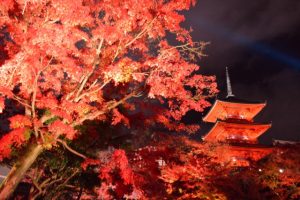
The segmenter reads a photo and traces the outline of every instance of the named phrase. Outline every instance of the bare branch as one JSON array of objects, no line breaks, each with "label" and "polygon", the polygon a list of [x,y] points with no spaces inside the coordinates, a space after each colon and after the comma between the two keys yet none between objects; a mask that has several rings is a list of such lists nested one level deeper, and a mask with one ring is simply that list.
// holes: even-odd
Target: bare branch
[{"label": "bare branch", "polygon": [[[53,55],[50,60],[49,60],[47,64],[43,69],[39,70],[39,71],[36,75],[34,82],[34,88],[32,96],[31,108],[32,110],[32,117],[35,117],[35,106],[37,91],[38,83],[38,79],[41,74],[44,70],[49,67],[51,62],[53,58]],[[42,59],[41,62],[42,64]]]},{"label": "bare branch", "polygon": [[113,59],[112,60],[112,64],[118,56],[118,55],[120,51],[121,47],[120,43],[121,45],[121,40],[119,40],[119,43],[115,54]]},{"label": "bare branch", "polygon": [[43,191],[42,189],[38,184],[35,179],[32,179],[32,181],[33,185],[37,188],[39,192],[38,191],[37,196],[41,194]]},{"label": "bare branch", "polygon": [[100,42],[96,51],[96,56],[95,60],[93,64],[93,68],[91,72],[90,72],[86,75],[77,92],[76,95],[75,99],[79,98],[78,97],[81,93],[85,86],[88,80],[92,75],[94,73],[94,69],[95,70],[98,63],[96,62],[98,62],[101,51],[102,46],[103,46],[104,39],[103,37],[100,41]]},{"label": "bare branch", "polygon": [[77,86],[74,88],[72,92],[68,93],[67,97],[66,95],[66,100],[69,100],[80,86],[85,78],[85,74],[84,76],[83,74],[79,81]]},{"label": "bare branch", "polygon": [[151,21],[152,22],[149,22],[145,28],[130,41],[125,45],[125,48],[129,46],[133,43],[138,39],[142,37],[145,33],[147,33],[150,28],[154,22],[157,18],[159,16],[154,17]]},{"label": "bare branch", "polygon": [[13,70],[11,75],[10,76],[10,80],[9,78],[8,85],[9,85],[13,82],[13,78],[16,71],[18,67],[15,67],[14,70]]},{"label": "bare branch", "polygon": [[[162,55],[167,52],[173,49],[178,49],[179,52],[185,55],[190,57],[194,57],[197,56],[199,58],[206,56],[207,56],[204,52],[205,47],[211,43],[207,42],[199,41],[201,42],[194,42],[193,45],[186,43],[181,45],[173,46],[167,49],[164,49],[161,51]],[[167,53],[166,56],[168,56]]]},{"label": "bare branch", "polygon": [[[64,187],[75,188],[75,186],[72,186],[67,184],[75,175],[79,173],[80,170],[79,169],[75,169],[75,170],[62,184],[57,187],[57,189]],[[53,198],[54,199],[58,199],[58,198],[60,194],[61,193],[57,193]]]},{"label": "bare branch", "polygon": [[18,96],[14,94],[14,97],[13,95],[12,99],[17,101],[24,106],[31,109],[31,106],[25,102],[25,100]]},{"label": "bare branch", "polygon": [[109,80],[105,81],[101,86],[96,89],[92,91],[88,91],[82,94],[73,101],[77,102],[82,98],[85,96],[90,95],[99,91],[103,89],[111,80],[110,78]]},{"label": "bare branch", "polygon": [[85,121],[88,120],[92,120],[97,118],[97,117],[102,115],[106,113],[112,109],[115,108],[129,99],[129,98],[134,97],[135,97],[136,93],[134,92],[132,92],[120,100],[118,101],[114,101],[108,102],[108,106],[105,109],[94,112],[87,115],[86,115],[82,118],[77,121],[76,121],[71,125],[75,126],[79,125]]},{"label": "bare branch", "polygon": [[28,0],[25,0],[25,2],[24,6],[22,10],[22,15],[24,15],[27,5],[28,1],[27,3]]},{"label": "bare branch", "polygon": [[76,155],[85,159],[88,158],[86,156],[76,151],[69,146],[68,146],[66,142],[60,139],[57,139],[57,141],[63,145],[67,150]]},{"label": "bare branch", "polygon": [[98,58],[100,55],[102,46],[103,46],[104,39],[103,37],[100,41],[100,42],[96,51],[96,54]]}]

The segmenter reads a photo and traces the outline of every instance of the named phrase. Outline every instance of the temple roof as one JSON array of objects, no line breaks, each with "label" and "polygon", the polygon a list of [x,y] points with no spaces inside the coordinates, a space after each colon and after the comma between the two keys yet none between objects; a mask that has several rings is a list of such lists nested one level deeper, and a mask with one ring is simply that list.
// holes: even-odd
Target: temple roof
[{"label": "temple roof", "polygon": [[214,126],[203,138],[203,140],[208,141],[216,142],[217,141],[226,141],[230,140],[235,141],[242,141],[246,142],[255,143],[257,140],[257,138],[271,127],[271,124],[246,123],[242,122],[235,122],[217,121]]},{"label": "temple roof", "polygon": [[209,111],[203,119],[203,121],[207,122],[211,122],[213,123],[217,121],[218,120],[225,120],[229,118],[245,119],[249,121],[252,121],[255,116],[265,107],[266,103],[267,102],[253,102],[241,100],[234,97],[229,97],[223,100],[221,99],[217,99]]},{"label": "temple roof", "polygon": [[216,151],[218,156],[217,157],[217,161],[221,162],[222,163],[230,163],[230,165],[235,166],[247,166],[250,164],[249,161],[257,161],[269,154],[275,149],[273,148],[268,146],[256,145],[229,145],[227,146],[223,146],[217,147]]},{"label": "temple roof", "polygon": [[219,98],[221,97],[217,98],[221,101],[227,102],[238,103],[244,104],[242,103],[249,104],[262,104],[267,102],[265,101],[256,101],[241,99],[234,96],[230,96],[225,98]]},{"label": "temple roof", "polygon": [[232,154],[233,157],[234,155],[237,159],[240,158],[245,158],[256,161],[259,160],[269,154],[274,150],[272,147],[265,147],[267,146],[262,147],[261,145],[255,146],[256,145],[250,146],[234,146],[232,145],[228,147]]}]

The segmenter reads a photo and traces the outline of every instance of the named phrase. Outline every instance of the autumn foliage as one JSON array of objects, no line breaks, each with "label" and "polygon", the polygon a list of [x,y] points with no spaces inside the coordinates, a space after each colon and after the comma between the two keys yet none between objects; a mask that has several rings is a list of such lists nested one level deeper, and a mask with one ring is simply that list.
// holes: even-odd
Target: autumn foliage
[{"label": "autumn foliage", "polygon": [[[77,132],[73,131],[73,127],[80,125],[83,121],[96,119],[109,120],[107,115],[113,110],[112,124],[128,122],[118,109],[128,99],[134,105],[132,98],[140,96],[157,99],[169,108],[156,111],[158,121],[166,125],[171,121],[178,120],[190,110],[201,111],[210,104],[205,99],[216,92],[216,86],[213,78],[195,74],[199,67],[190,63],[180,55],[180,46],[171,46],[165,38],[168,31],[173,34],[181,41],[193,46],[189,32],[179,26],[185,18],[177,12],[186,9],[195,2],[186,0],[180,1],[141,1],[137,4],[133,1],[120,2],[116,1],[16,1],[10,0],[1,3],[1,23],[4,47],[6,58],[2,61],[0,82],[2,98],[8,98],[14,100],[25,107],[26,113],[11,118],[11,129],[26,127],[31,128],[36,140],[44,140],[43,136],[53,137],[53,141],[60,136],[65,136],[69,139],[76,137]],[[51,123],[46,123],[49,119],[53,119]],[[22,131],[19,136],[22,137]]]},{"label": "autumn foliage", "polygon": [[[189,9],[191,5],[195,5],[195,0],[179,0],[173,1],[155,0],[127,1],[111,0],[3,0],[0,5],[0,25],[1,63],[0,70],[0,111],[9,118],[10,128],[8,132],[2,134],[0,141],[0,161],[10,159],[13,151],[17,154],[26,150],[28,146],[42,145],[43,151],[57,148],[60,144],[79,156],[86,157],[81,154],[69,148],[66,142],[73,140],[82,134],[80,127],[86,120],[98,120],[115,125],[120,123],[130,127],[132,123],[139,121],[144,126],[162,126],[174,131],[195,132],[198,127],[193,125],[189,126],[180,123],[181,118],[190,110],[201,111],[210,105],[206,98],[214,96],[217,91],[214,77],[199,75],[199,67],[189,61],[202,55],[202,50],[206,43],[198,42],[194,43],[188,31],[179,25],[185,20],[180,11]],[[8,102],[21,108],[17,115],[9,115],[5,107]],[[120,155],[113,158],[114,163],[118,163]],[[170,43],[168,38],[174,37],[176,42]],[[118,168],[125,173],[125,166]],[[36,150],[35,157],[41,152]],[[23,170],[27,168],[32,164],[28,164]],[[111,163],[111,168],[117,165]]]},{"label": "autumn foliage", "polygon": [[[219,162],[219,157],[217,145],[188,140],[186,137],[180,137],[163,133],[154,133],[151,140],[143,147],[127,150],[126,155],[124,150],[111,148],[98,149],[104,139],[97,138],[99,143],[86,148],[85,152],[94,153],[94,159],[83,160],[65,150],[57,148],[53,151],[47,151],[47,155],[43,155],[39,158],[37,163],[25,177],[31,186],[31,179],[36,180],[41,187],[41,191],[32,186],[30,192],[31,198],[37,194],[46,199],[72,199],[80,197],[82,199],[96,199],[100,197],[104,199],[209,199],[273,199],[277,200],[290,199],[298,199],[300,194],[298,164],[300,160],[298,152],[300,146],[275,147],[273,152],[259,162],[254,162],[248,167],[237,167]],[[82,142],[76,140],[72,142],[74,147]]]}]

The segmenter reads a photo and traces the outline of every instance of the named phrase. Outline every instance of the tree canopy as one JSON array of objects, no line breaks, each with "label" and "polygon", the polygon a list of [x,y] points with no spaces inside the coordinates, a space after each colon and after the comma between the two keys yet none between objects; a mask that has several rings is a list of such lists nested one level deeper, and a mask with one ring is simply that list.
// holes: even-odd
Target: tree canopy
[{"label": "tree canopy", "polygon": [[[0,73],[0,110],[8,125],[0,140],[0,162],[12,159],[15,164],[8,177],[1,186],[0,195],[9,196],[31,165],[42,152],[56,149],[61,145],[72,152],[86,159],[84,155],[70,148],[68,143],[83,134],[81,125],[88,120],[99,120],[112,125],[122,124],[130,128],[135,125],[142,127],[165,127],[173,131],[194,133],[199,127],[195,125],[185,125],[179,121],[190,110],[201,112],[211,104],[206,100],[215,95],[217,90],[214,76],[206,76],[199,74],[199,66],[191,62],[202,56],[206,42],[193,42],[189,31],[182,27],[181,23],[185,19],[181,11],[186,10],[195,4],[195,0],[143,0],[139,1],[131,0],[122,1],[112,0],[3,0],[0,6],[0,42],[1,46]],[[116,150],[113,154],[114,162],[110,166],[115,167],[123,155],[122,150]],[[127,168],[125,163],[119,170]],[[97,134],[103,134],[100,130]]]}]

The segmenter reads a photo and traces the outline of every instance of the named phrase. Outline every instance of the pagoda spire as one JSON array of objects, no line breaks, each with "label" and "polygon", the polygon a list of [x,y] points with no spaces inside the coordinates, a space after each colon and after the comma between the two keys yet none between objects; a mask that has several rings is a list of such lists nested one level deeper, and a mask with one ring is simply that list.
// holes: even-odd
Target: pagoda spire
[{"label": "pagoda spire", "polygon": [[227,90],[227,94],[226,98],[230,97],[234,97],[234,95],[232,91],[232,86],[231,85],[228,69],[228,67],[226,67],[226,76]]}]

